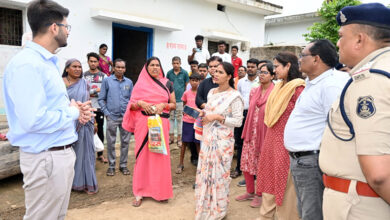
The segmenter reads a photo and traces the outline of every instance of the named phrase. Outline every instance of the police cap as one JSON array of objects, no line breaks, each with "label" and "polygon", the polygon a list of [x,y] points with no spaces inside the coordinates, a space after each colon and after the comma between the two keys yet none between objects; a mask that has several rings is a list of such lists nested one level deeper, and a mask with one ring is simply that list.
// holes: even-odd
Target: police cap
[{"label": "police cap", "polygon": [[385,7],[383,4],[377,3],[366,3],[368,4],[363,4],[355,6],[347,6],[340,10],[336,18],[339,25],[341,26],[351,24],[364,24],[382,28],[390,29],[390,8]]}]

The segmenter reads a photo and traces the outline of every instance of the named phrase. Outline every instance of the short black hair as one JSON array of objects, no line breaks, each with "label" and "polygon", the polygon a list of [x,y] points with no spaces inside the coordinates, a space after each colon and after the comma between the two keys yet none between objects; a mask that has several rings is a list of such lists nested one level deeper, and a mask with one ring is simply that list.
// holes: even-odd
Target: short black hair
[{"label": "short black hair", "polygon": [[194,72],[190,75],[192,76],[189,76],[189,79],[196,79],[201,80],[202,78],[202,77],[198,72]]},{"label": "short black hair", "polygon": [[196,60],[193,60],[189,62],[190,65],[194,64],[198,65],[200,63]]},{"label": "short black hair", "polygon": [[255,58],[249,58],[251,59],[247,60],[247,64],[250,63],[256,64],[256,68],[258,66],[259,62],[259,60]]},{"label": "short black hair", "polygon": [[326,39],[319,39],[321,40],[317,40],[311,41],[312,45],[309,49],[310,53],[314,56],[318,55],[320,58],[328,67],[333,68],[337,65],[338,61],[338,56],[336,48],[332,42]]},{"label": "short black hair", "polygon": [[200,40],[202,40],[203,42],[204,38],[202,35],[196,35],[195,37],[195,41]]},{"label": "short black hair", "polygon": [[289,63],[290,63],[290,67],[288,72],[287,81],[288,82],[294,79],[298,78],[302,78],[302,74],[299,70],[298,59],[296,55],[294,53],[285,51],[286,52],[281,52],[277,54],[274,58],[274,60],[276,60],[284,66],[285,66]]},{"label": "short black hair", "polygon": [[245,71],[247,71],[247,68],[245,66],[241,66],[237,69],[242,68],[244,68]]},{"label": "short black hair", "polygon": [[239,50],[238,47],[239,46],[232,46],[231,49],[237,49],[237,52]]},{"label": "short black hair", "polygon": [[98,54],[94,52],[91,52],[87,54],[87,59],[89,62],[90,57],[94,57],[95,58],[99,61],[99,55]]},{"label": "short black hair", "polygon": [[120,58],[117,58],[113,61],[113,65],[115,68],[116,64],[116,63],[120,62],[124,62],[126,66],[126,61]]},{"label": "short black hair", "polygon": [[200,68],[204,68],[208,69],[208,65],[206,63],[202,63],[198,65],[198,70]]},{"label": "short black hair", "polygon": [[65,8],[57,3],[53,1],[49,0],[35,0],[30,3],[27,9],[27,14],[28,22],[32,31],[33,36],[35,36],[39,33],[46,33],[48,26],[54,23],[59,23],[63,21],[69,14],[69,9]]},{"label": "short black hair", "polygon": [[222,44],[226,46],[226,42],[224,41],[219,41],[217,44],[218,46]]},{"label": "short black hair", "polygon": [[108,48],[108,46],[104,43],[102,43],[99,47],[99,49],[101,49],[105,47]]},{"label": "short black hair", "polygon": [[218,56],[214,56],[210,57],[210,58],[207,62],[208,65],[211,61],[219,61],[217,62],[222,63],[223,62],[222,58],[221,58]]},{"label": "short black hair", "polygon": [[175,56],[172,58],[172,62],[177,61],[179,61],[181,64],[181,58],[179,56]]}]

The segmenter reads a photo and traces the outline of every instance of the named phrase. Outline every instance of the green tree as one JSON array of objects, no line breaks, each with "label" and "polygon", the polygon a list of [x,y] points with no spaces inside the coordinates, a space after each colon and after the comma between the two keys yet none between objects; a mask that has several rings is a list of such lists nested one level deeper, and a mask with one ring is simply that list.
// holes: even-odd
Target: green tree
[{"label": "green tree", "polygon": [[307,29],[311,32],[303,35],[306,41],[310,41],[318,39],[328,39],[336,45],[338,38],[338,31],[339,27],[336,20],[336,17],[338,13],[343,7],[347,6],[358,5],[362,3],[358,0],[324,0],[320,9],[317,11],[322,20],[321,22],[316,22],[311,26]]}]

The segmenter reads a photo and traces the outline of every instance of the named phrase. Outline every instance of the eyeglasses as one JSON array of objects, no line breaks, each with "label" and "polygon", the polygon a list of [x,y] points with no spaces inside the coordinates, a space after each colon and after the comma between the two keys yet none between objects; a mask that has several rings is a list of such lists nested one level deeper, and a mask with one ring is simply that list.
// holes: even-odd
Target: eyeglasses
[{"label": "eyeglasses", "polygon": [[[62,26],[66,28],[69,33],[71,30],[71,25],[59,23],[55,23],[57,26]],[[53,24],[54,23],[49,23],[47,24],[45,25],[48,26],[49,26]]]},{"label": "eyeglasses", "polygon": [[257,71],[258,74],[261,74],[266,75],[270,73],[267,71]]},{"label": "eyeglasses", "polygon": [[309,54],[301,53],[300,55],[299,53],[299,58],[302,58],[308,56],[315,56],[317,55]]},{"label": "eyeglasses", "polygon": [[56,23],[56,25],[60,26],[64,26],[67,30],[69,33],[71,30],[71,25],[59,23]]}]

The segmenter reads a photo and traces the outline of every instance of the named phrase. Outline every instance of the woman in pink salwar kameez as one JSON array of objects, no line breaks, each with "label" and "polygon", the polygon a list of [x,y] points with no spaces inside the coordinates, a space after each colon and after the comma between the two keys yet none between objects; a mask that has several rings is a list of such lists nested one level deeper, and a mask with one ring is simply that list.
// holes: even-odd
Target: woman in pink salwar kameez
[{"label": "woman in pink salwar kameez", "polygon": [[[141,205],[142,197],[151,197],[158,201],[165,201],[173,196],[171,172],[171,168],[169,144],[169,111],[175,108],[176,104],[175,97],[173,90],[173,85],[166,79],[161,67],[160,60],[156,57],[151,57],[146,63],[140,74],[137,82],[134,87],[131,98],[126,111],[122,125],[124,129],[134,133],[135,141],[135,150],[136,160],[133,173],[133,193],[136,198],[133,203],[133,206],[137,207]],[[159,153],[150,152],[148,146],[148,127],[147,122],[148,116],[159,114],[162,120],[162,124],[166,147],[167,155]]]}]

